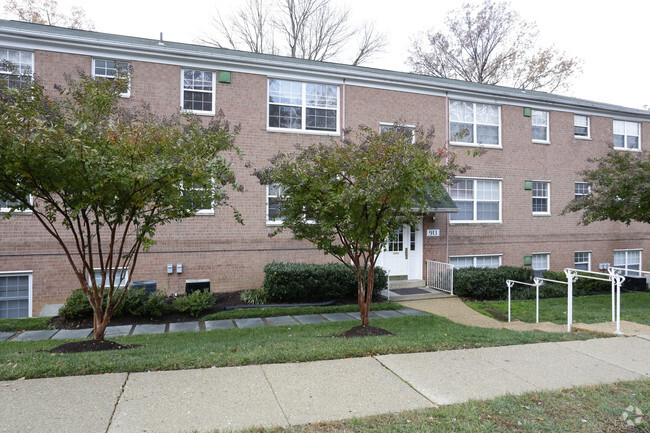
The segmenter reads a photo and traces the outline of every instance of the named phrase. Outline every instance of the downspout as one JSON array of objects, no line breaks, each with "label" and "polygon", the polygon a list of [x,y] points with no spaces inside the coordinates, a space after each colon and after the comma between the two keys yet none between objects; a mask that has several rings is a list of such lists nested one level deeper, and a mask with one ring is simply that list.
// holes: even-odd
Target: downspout
[{"label": "downspout", "polygon": [[346,81],[344,77],[343,79],[342,89],[341,104],[341,131],[342,139],[345,139],[346,116],[345,105],[346,107],[346,98],[345,100],[346,94]]},{"label": "downspout", "polygon": [[[448,153],[449,150],[449,99],[448,92],[445,92],[445,148]],[[451,213],[447,213],[445,218],[446,224],[445,236],[446,238],[446,263],[449,263],[449,240],[450,218]],[[447,164],[449,158],[447,155]]]}]

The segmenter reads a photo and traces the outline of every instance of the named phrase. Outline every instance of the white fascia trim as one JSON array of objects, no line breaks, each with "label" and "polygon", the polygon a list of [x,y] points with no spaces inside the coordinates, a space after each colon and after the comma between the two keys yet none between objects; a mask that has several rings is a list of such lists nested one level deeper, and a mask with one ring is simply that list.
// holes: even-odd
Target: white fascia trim
[{"label": "white fascia trim", "polygon": [[629,249],[614,249],[613,251],[617,252],[632,251],[643,251],[643,248],[631,248]]},{"label": "white fascia trim", "polygon": [[33,274],[33,271],[31,270],[22,270],[20,271],[0,271],[0,275],[11,275],[15,274],[18,275]]},{"label": "white fascia trim", "polygon": [[0,46],[8,45],[13,48],[32,50],[38,49],[94,56],[109,56],[117,59],[146,61],[190,67],[223,69],[235,72],[254,73],[265,75],[275,75],[300,76],[303,81],[306,77],[321,82],[335,78],[346,79],[346,84],[442,96],[448,93],[450,98],[461,99],[519,106],[533,106],[560,111],[577,112],[585,113],[589,115],[600,115],[649,122],[650,118],[641,114],[637,115],[622,115],[619,111],[596,107],[586,111],[584,106],[577,103],[545,102],[521,89],[521,97],[500,94],[498,89],[469,89],[461,82],[456,83],[452,81],[442,84],[433,84],[417,77],[386,77],[386,74],[369,71],[358,71],[351,68],[347,70],[319,63],[298,65],[294,62],[284,62],[280,59],[249,58],[236,55],[220,54],[219,58],[205,54],[198,54],[194,51],[182,49],[173,49],[164,45],[154,46],[127,44],[123,42],[100,40],[94,38],[63,35],[53,35],[49,33],[11,28],[0,28]]},{"label": "white fascia trim", "polygon": [[535,252],[531,253],[531,255],[549,255],[552,253],[550,252]]},{"label": "white fascia trim", "polygon": [[503,181],[503,178],[486,177],[476,176],[456,176],[455,179],[467,179],[486,180],[494,180]]}]

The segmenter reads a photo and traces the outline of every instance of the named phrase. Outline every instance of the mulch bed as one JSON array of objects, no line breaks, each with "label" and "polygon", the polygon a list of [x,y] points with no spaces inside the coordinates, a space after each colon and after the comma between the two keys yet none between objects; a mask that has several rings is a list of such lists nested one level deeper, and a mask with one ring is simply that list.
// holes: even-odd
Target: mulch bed
[{"label": "mulch bed", "polygon": [[366,337],[375,336],[394,335],[391,332],[383,329],[370,326],[364,326],[360,325],[352,328],[344,333],[337,335],[337,337],[347,338]]},{"label": "mulch bed", "polygon": [[74,342],[66,343],[49,350],[50,353],[72,353],[89,352],[113,350],[122,350],[137,347],[140,345],[124,345],[108,340],[86,340]]}]

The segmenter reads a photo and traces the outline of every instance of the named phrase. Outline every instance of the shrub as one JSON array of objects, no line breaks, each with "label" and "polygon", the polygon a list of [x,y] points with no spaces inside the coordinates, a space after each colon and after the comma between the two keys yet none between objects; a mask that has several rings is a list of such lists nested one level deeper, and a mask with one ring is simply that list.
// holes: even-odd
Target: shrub
[{"label": "shrub", "polygon": [[156,318],[160,317],[166,313],[171,309],[170,305],[166,303],[166,296],[161,292],[147,294],[144,288],[136,288],[132,289],[129,289],[123,303],[123,309],[125,312],[134,316],[143,317],[149,317]]},{"label": "shrub", "polygon": [[[356,299],[358,289],[356,276],[349,268],[341,263],[332,263],[320,265],[312,264],[271,262],[264,267],[265,274],[263,288],[267,295],[268,302],[281,303],[304,302],[320,302],[335,299]],[[387,273],[380,267],[375,267],[373,298],[377,298],[379,293],[387,287]]]},{"label": "shrub", "polygon": [[[507,289],[506,280],[510,279],[519,281],[533,283],[534,271],[530,268],[506,266],[502,266],[497,268],[475,268],[475,267],[456,269],[454,271],[454,294],[459,296],[481,300],[488,300],[507,299]],[[513,292],[513,299],[516,292],[519,296],[520,290]],[[526,296],[524,291],[522,296]]]},{"label": "shrub", "polygon": [[187,313],[194,317],[198,317],[203,312],[210,309],[214,305],[215,301],[210,291],[199,291],[197,290],[188,295],[182,296],[175,299],[172,305],[180,312]]},{"label": "shrub", "polygon": [[82,289],[75,289],[66,300],[62,308],[59,310],[59,314],[67,320],[77,320],[92,317],[93,311],[92,307],[86,295]]},{"label": "shrub", "polygon": [[239,296],[243,303],[254,305],[265,304],[267,303],[267,296],[266,291],[262,288],[256,288],[258,289],[253,289],[245,291]]}]

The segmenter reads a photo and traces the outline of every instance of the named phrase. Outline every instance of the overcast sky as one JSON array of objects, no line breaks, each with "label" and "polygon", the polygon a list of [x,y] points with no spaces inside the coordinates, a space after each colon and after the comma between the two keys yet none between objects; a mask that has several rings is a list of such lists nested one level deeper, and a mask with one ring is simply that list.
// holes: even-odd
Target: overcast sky
[{"label": "overcast sky", "polygon": [[[583,72],[574,81],[567,95],[637,108],[650,103],[650,56],[648,52],[648,22],[650,14],[650,0],[619,0],[615,2],[592,0],[512,0],[511,5],[524,19],[536,22],[544,45],[552,44],[569,55],[583,58]],[[182,1],[146,0],[59,0],[60,8],[65,11],[73,4],[83,7],[98,31],[157,39],[162,31],[166,40],[193,43],[201,36],[211,30],[211,19],[217,9],[225,11],[236,6],[241,0],[198,0]],[[348,7],[356,20],[372,19],[378,28],[389,34],[389,44],[385,54],[364,65],[385,69],[407,71],[406,59],[412,39],[417,33],[442,24],[446,11],[462,6],[463,0],[332,0]],[[6,0],[0,0],[3,7]]]}]

